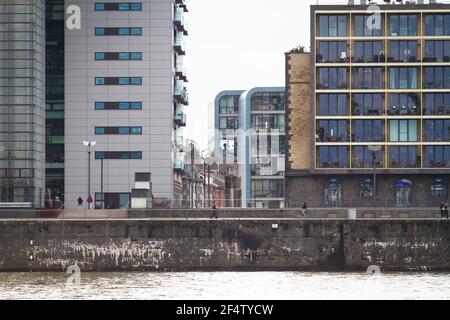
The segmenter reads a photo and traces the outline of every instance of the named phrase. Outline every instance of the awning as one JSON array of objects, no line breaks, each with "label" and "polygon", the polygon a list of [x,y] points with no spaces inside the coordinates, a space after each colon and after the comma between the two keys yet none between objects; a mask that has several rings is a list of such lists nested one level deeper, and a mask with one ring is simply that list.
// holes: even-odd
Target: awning
[{"label": "awning", "polygon": [[410,180],[404,179],[402,180],[397,181],[395,185],[396,185],[396,188],[405,188],[412,187],[413,183]]}]

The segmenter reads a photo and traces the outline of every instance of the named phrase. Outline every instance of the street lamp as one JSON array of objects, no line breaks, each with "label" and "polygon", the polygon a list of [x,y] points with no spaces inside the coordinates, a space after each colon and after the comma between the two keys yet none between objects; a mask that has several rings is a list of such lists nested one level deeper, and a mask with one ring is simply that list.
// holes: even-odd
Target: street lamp
[{"label": "street lamp", "polygon": [[91,147],[95,146],[96,145],[96,141],[83,141],[83,145],[86,147],[88,147],[88,197],[91,196]]},{"label": "street lamp", "polygon": [[370,145],[369,144],[368,149],[372,154],[373,175],[373,196],[374,206],[376,202],[376,189],[377,191],[376,184],[376,153],[381,151],[382,150],[382,146],[378,145]]}]

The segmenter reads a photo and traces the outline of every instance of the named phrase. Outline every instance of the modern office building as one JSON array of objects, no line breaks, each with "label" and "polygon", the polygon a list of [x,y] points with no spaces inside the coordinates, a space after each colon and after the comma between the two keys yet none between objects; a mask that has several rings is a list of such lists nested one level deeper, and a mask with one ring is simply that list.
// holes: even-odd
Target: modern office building
[{"label": "modern office building", "polygon": [[[182,64],[182,57],[185,53],[183,38],[187,33],[183,15],[187,10],[184,0],[145,0],[134,2],[71,0],[66,5],[78,5],[81,10],[81,29],[65,31],[65,198],[66,208],[75,208],[78,196],[87,197],[89,185],[97,207],[110,208],[128,208],[130,200],[130,191],[133,187],[135,172],[151,172],[153,197],[170,200],[176,200],[174,171],[174,138],[178,127],[185,126],[183,107],[189,102],[185,85],[186,77]],[[88,151],[92,152],[90,176],[88,170]],[[90,151],[82,142],[96,142]]]},{"label": "modern office building", "polygon": [[[1,2],[0,45],[1,72],[0,77],[0,173],[1,203],[25,203],[31,207],[58,206],[64,201],[67,209],[76,207],[76,200],[80,196],[86,201],[89,191],[99,208],[127,208],[136,172],[151,172],[154,198],[167,200],[175,207],[182,197],[181,183],[184,167],[177,162],[183,150],[174,148],[183,146],[183,127],[187,124],[183,108],[189,103],[186,87],[187,78],[183,63],[185,53],[184,38],[188,33],[184,16],[187,9],[185,0],[101,1],[75,0],[71,1],[57,0],[36,1],[26,0],[21,2],[5,0]],[[79,6],[81,29],[66,28],[64,19],[70,16],[66,12],[70,6]],[[91,142],[91,148],[85,147],[84,142]]]},{"label": "modern office building", "polygon": [[46,72],[46,114],[45,118],[46,120],[45,133],[46,137],[45,154],[46,167],[45,172],[45,205],[47,208],[60,207],[64,200],[64,91],[64,83],[65,79],[64,68],[65,61],[64,56],[65,13],[64,0],[45,0],[46,14],[46,48],[45,58]]},{"label": "modern office building", "polygon": [[[450,5],[436,3],[418,4],[410,3],[380,5],[376,16],[364,5],[315,5],[311,7],[311,81],[310,94],[311,112],[309,132],[311,149],[299,160],[292,159],[288,161],[300,161],[287,172],[287,202],[296,207],[305,201],[311,205],[366,206],[376,205],[405,207],[410,206],[435,206],[443,199],[447,199],[450,174]],[[288,105],[288,109],[301,107]]]},{"label": "modern office building", "polygon": [[[223,91],[216,97],[214,110],[215,132],[215,154],[217,161],[227,167],[227,175],[237,177],[233,180],[235,189],[240,191],[240,201],[226,204],[230,207],[240,203],[240,207],[268,207],[277,208],[284,207],[285,130],[285,87],[265,87],[263,88],[255,88],[248,91]],[[228,187],[231,182],[226,185],[226,196]],[[238,181],[241,186],[236,186]]]},{"label": "modern office building", "polygon": [[13,203],[22,206],[30,206],[39,207],[43,206],[45,190],[45,95],[45,5],[44,1],[25,0],[21,1],[3,0],[0,3],[0,204],[7,207]]}]

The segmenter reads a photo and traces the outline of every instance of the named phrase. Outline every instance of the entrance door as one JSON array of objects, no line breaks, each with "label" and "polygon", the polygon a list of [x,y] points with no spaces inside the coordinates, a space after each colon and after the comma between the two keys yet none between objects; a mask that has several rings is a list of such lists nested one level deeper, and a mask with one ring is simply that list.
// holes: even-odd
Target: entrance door
[{"label": "entrance door", "polygon": [[411,207],[412,205],[412,182],[408,180],[401,180],[396,183],[396,206],[399,207]]},{"label": "entrance door", "polygon": [[336,206],[340,206],[342,201],[342,183],[337,180],[333,179],[326,181],[325,188],[325,203],[328,205]]}]

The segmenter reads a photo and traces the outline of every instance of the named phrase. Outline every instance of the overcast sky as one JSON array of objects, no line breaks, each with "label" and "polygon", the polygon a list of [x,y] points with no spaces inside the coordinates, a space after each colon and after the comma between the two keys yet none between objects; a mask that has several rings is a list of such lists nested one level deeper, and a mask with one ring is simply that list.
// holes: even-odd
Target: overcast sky
[{"label": "overcast sky", "polygon": [[190,104],[186,109],[188,123],[185,136],[194,140],[199,143],[202,149],[207,148],[208,123],[209,119],[208,104],[213,101],[217,93],[226,89],[241,89],[246,90],[258,86],[285,86],[284,53],[294,47],[302,44],[309,49],[309,5],[317,0],[189,0],[189,12],[187,16],[189,24],[189,36],[187,40],[187,54],[185,58],[185,65],[188,69]]}]

